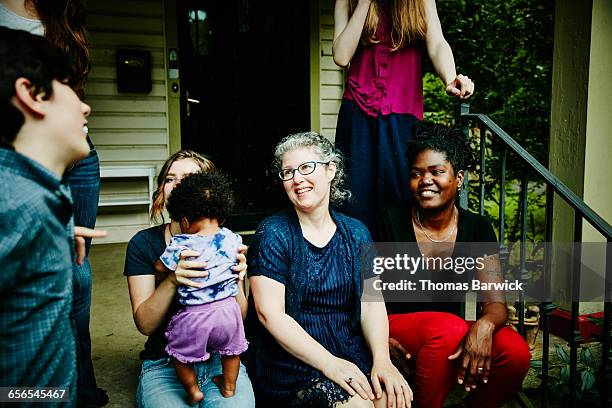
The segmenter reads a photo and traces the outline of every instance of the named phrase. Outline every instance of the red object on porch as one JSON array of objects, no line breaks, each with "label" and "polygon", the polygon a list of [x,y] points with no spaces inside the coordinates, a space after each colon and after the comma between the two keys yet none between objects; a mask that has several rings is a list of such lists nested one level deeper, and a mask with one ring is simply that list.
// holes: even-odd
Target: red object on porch
[{"label": "red object on porch", "polygon": [[[550,333],[569,341],[570,334],[572,326],[571,317],[571,312],[557,308],[552,311],[550,317]],[[580,315],[578,318],[578,329],[583,342],[590,341],[593,326],[588,319],[588,315]],[[601,335],[601,328],[600,333]]]},{"label": "red object on porch", "polygon": [[602,312],[598,312],[585,315],[585,317],[589,318],[589,322],[591,335],[599,337],[601,337],[603,332],[603,321],[601,324],[597,324],[590,320],[590,318],[594,318],[598,319],[603,320],[604,315],[603,310]]}]

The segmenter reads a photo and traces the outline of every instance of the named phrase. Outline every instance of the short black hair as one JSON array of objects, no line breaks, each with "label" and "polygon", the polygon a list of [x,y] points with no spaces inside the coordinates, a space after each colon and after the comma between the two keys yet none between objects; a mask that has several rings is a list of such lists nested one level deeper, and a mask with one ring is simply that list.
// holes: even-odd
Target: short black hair
[{"label": "short black hair", "polygon": [[190,223],[203,218],[209,218],[218,220],[219,224],[223,224],[233,210],[235,201],[230,181],[224,174],[217,170],[206,172],[193,173],[187,176],[172,190],[166,206],[171,219],[175,221],[180,221],[185,217]]},{"label": "short black hair", "polygon": [[411,168],[418,155],[425,150],[430,150],[445,154],[446,158],[451,165],[455,174],[461,170],[470,170],[474,160],[472,151],[467,138],[459,128],[430,122],[422,122],[414,128],[414,138],[407,145],[407,149],[406,154],[409,168]]},{"label": "short black hair", "polygon": [[17,79],[22,77],[28,79],[32,84],[32,92],[37,95],[42,94],[44,99],[50,98],[52,94],[52,83],[54,79],[67,84],[73,76],[72,69],[66,56],[61,50],[42,37],[34,35],[24,31],[0,27],[0,117],[4,118],[0,131],[0,146],[11,148],[17,134],[25,121],[23,114],[11,103],[11,99],[15,94],[15,83]]}]

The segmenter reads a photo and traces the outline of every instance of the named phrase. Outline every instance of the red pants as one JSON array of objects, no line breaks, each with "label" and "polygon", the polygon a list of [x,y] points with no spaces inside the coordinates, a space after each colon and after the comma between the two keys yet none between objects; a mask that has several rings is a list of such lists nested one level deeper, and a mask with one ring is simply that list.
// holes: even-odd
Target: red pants
[{"label": "red pants", "polygon": [[[402,344],[411,355],[411,364],[416,367],[414,384],[411,384],[414,392],[414,405],[418,408],[438,408],[442,406],[450,391],[457,382],[457,376],[461,358],[454,360],[448,360],[448,356],[454,352],[467,333],[471,324],[456,315],[439,312],[418,312],[414,313],[389,315],[390,336]],[[530,366],[530,353],[527,345],[522,336],[507,326],[496,331],[493,338],[491,368],[488,383],[479,382],[476,389],[471,391],[465,401],[466,406],[480,408],[499,407],[514,394],[519,387]]]}]

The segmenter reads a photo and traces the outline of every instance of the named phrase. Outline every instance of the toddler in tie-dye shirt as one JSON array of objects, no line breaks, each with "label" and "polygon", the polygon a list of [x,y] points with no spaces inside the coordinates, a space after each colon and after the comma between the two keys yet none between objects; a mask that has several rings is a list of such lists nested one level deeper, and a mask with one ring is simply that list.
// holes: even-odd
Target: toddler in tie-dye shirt
[{"label": "toddler in tie-dye shirt", "polygon": [[166,352],[173,358],[176,371],[188,394],[190,405],[205,398],[198,386],[192,363],[208,360],[211,353],[220,353],[222,362],[223,375],[213,379],[225,397],[234,395],[240,364],[239,354],[247,350],[247,345],[240,308],[235,298],[238,293],[237,275],[230,269],[234,264],[242,241],[240,236],[221,226],[233,205],[233,196],[228,179],[217,171],[198,173],[187,176],[172,191],[167,204],[167,209],[172,220],[179,222],[183,234],[174,235],[155,267],[161,271],[176,271],[182,250],[193,250],[200,254],[192,260],[205,262],[208,276],[191,278],[199,287],[180,286],[178,290],[179,300],[183,306],[170,320],[166,333],[167,341]]}]

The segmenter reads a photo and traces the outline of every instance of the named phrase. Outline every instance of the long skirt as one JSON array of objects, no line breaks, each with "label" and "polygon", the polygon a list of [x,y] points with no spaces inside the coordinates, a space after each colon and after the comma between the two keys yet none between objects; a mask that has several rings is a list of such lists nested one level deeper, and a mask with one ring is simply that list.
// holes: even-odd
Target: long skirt
[{"label": "long skirt", "polygon": [[407,203],[409,199],[409,170],[406,155],[408,142],[412,139],[414,126],[419,120],[411,114],[392,114],[373,117],[363,112],[354,101],[343,99],[339,113],[335,140],[336,146],[345,155],[349,189],[353,194],[353,199],[341,209],[347,214],[362,221],[372,230],[378,215],[385,206],[396,202]]}]

